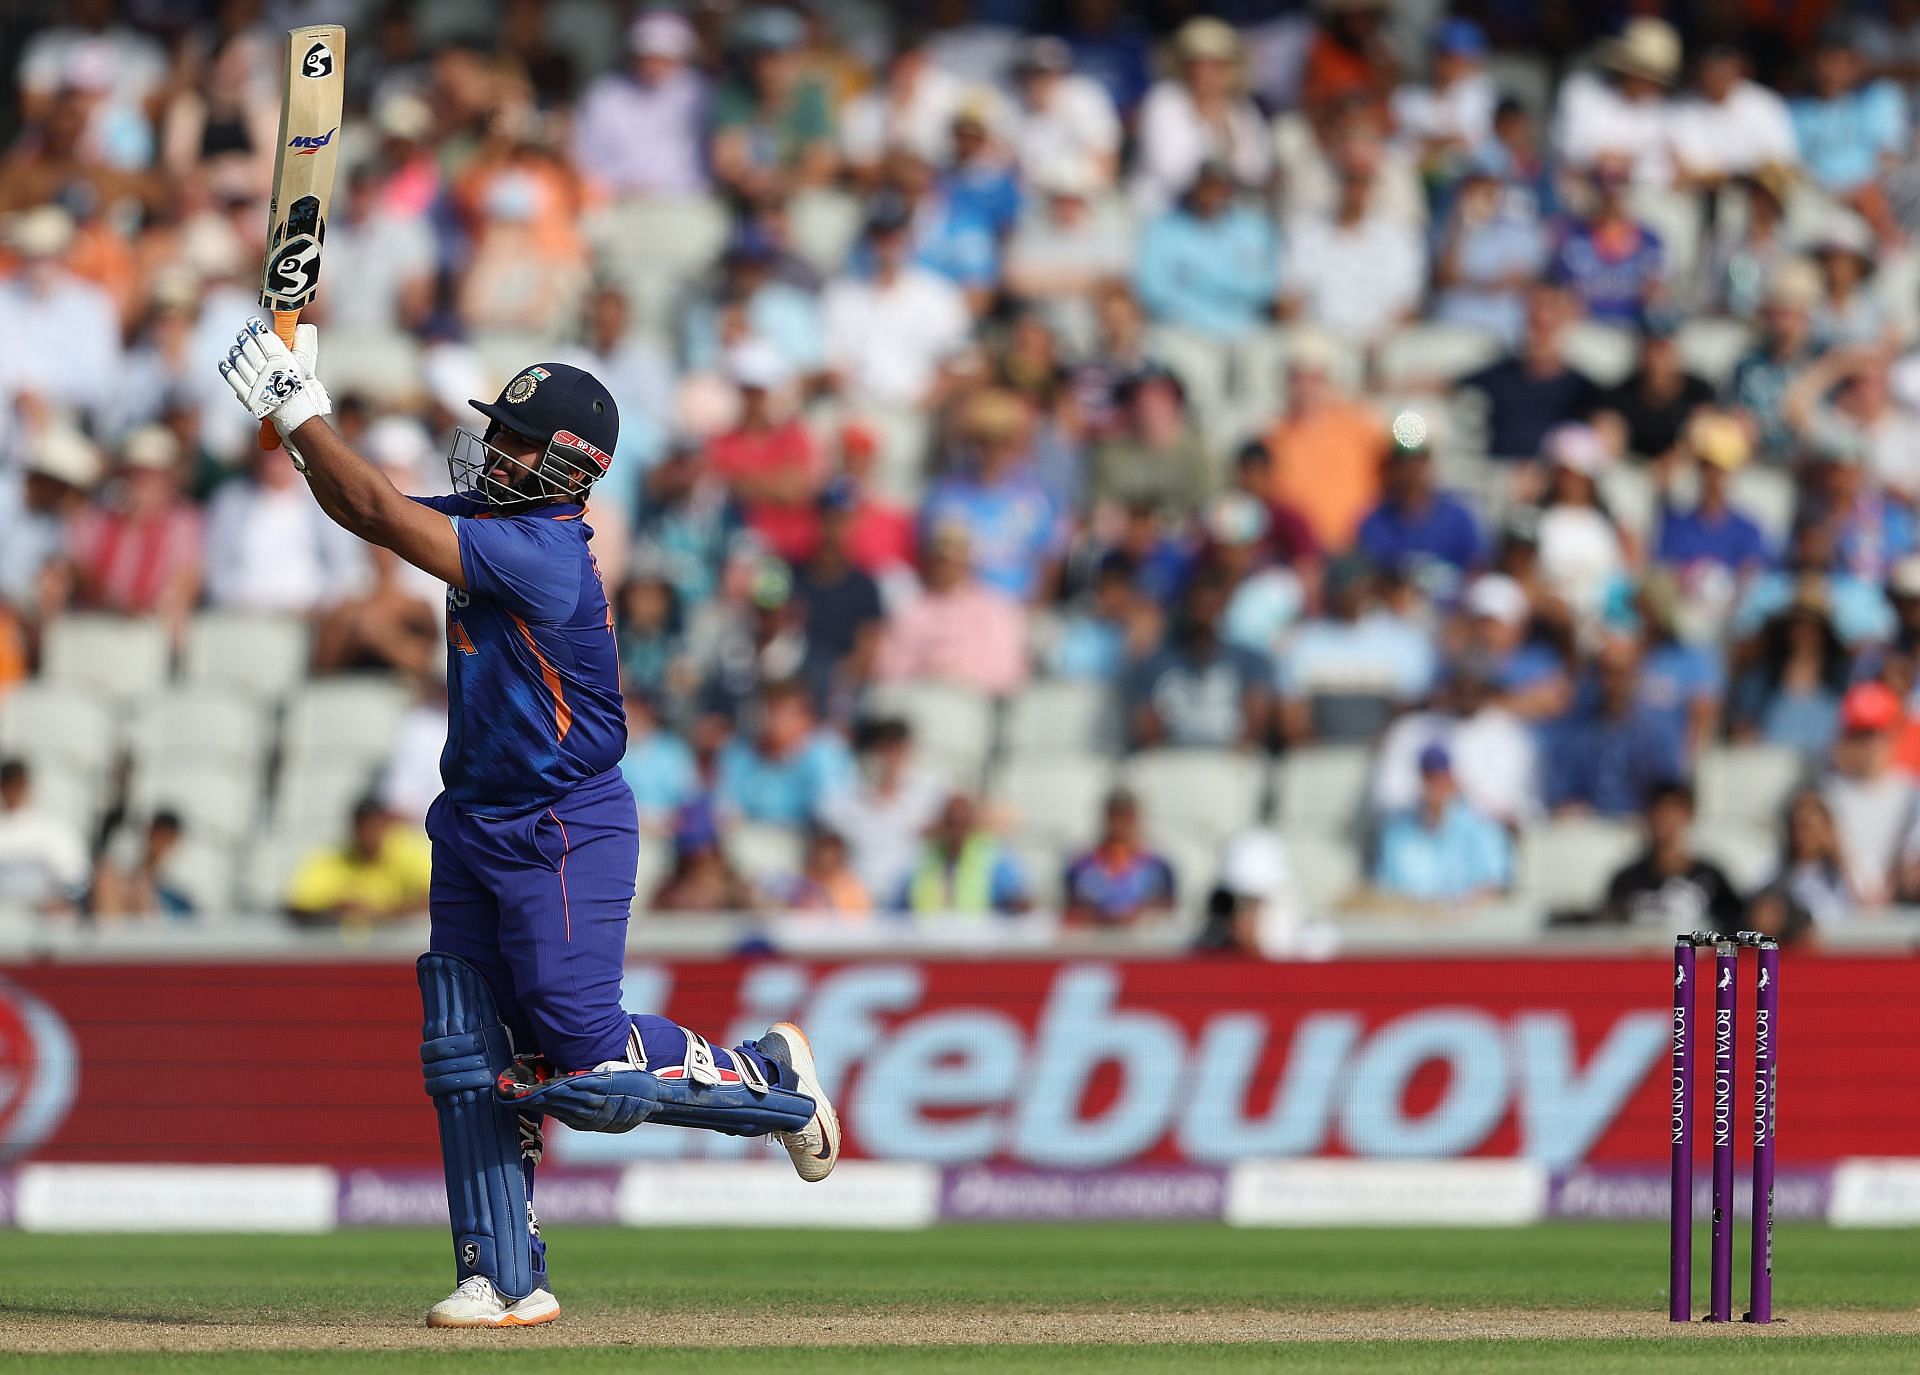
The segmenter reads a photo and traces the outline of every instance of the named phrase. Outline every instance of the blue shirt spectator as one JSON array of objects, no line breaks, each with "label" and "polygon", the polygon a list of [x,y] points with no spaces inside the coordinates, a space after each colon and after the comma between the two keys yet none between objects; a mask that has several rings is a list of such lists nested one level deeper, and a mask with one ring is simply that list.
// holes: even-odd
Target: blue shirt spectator
[{"label": "blue shirt spectator", "polygon": [[962,421],[962,438],[972,449],[973,462],[934,485],[922,508],[922,534],[950,525],[966,532],[974,571],[983,582],[1025,603],[1033,599],[1050,562],[1062,552],[1063,524],[1056,502],[1025,461],[1027,419],[1024,403],[1010,393],[990,390],[973,398]]},{"label": "blue shirt spectator", "polygon": [[682,348],[689,371],[717,370],[725,348],[721,339],[721,317],[728,308],[742,312],[747,335],[773,345],[794,375],[805,376],[821,371],[825,364],[824,330],[818,302],[814,294],[778,277],[779,249],[760,232],[744,233],[727,254],[721,291],[694,301],[684,318]]},{"label": "blue shirt spectator", "polygon": [[1665,271],[1664,251],[1660,238],[1645,227],[1623,216],[1575,225],[1563,235],[1555,251],[1550,270],[1552,279],[1568,287],[1574,296],[1584,304],[1589,317],[1602,323],[1637,327],[1649,301],[1659,288]]},{"label": "blue shirt spectator", "polygon": [[1065,913],[1068,924],[1107,927],[1121,926],[1170,911],[1176,899],[1176,880],[1167,860],[1147,849],[1142,841],[1139,803],[1132,793],[1120,788],[1109,795],[1105,803],[1103,833],[1094,846],[1069,864],[1064,875]]},{"label": "blue shirt spectator", "polygon": [[807,689],[798,683],[771,686],[761,695],[759,728],[751,736],[737,735],[720,748],[716,766],[715,799],[723,808],[754,822],[797,827],[812,819],[824,799],[852,781],[856,771],[851,753],[837,734],[816,729]]},{"label": "blue shirt spectator", "polygon": [[[1357,537],[1358,551],[1376,567],[1402,569],[1433,596],[1449,596],[1462,576],[1482,562],[1483,546],[1478,524],[1464,503],[1434,487],[1423,427],[1411,446],[1402,442],[1399,432],[1386,470],[1384,499],[1362,520]],[[1396,425],[1416,423],[1417,417],[1402,416]]]},{"label": "blue shirt spectator", "polygon": [[1727,686],[1719,655],[1714,648],[1665,637],[1650,644],[1646,649],[1641,671],[1639,699],[1642,706],[1658,715],[1668,728],[1678,733],[1682,740],[1692,741],[1696,714],[1716,708]]},{"label": "blue shirt spectator", "polygon": [[666,825],[679,809],[701,794],[701,782],[695,755],[681,736],[660,726],[653,702],[643,695],[629,694],[626,700],[628,744],[619,766],[634,794],[642,825],[651,829]]},{"label": "blue shirt spectator", "polygon": [[1252,207],[1234,204],[1234,185],[1223,167],[1207,164],[1183,203],[1150,222],[1141,240],[1135,287],[1143,306],[1153,319],[1217,338],[1234,339],[1252,332],[1268,319],[1277,286],[1277,245],[1269,219]]},{"label": "blue shirt spectator", "polygon": [[1512,845],[1506,829],[1480,813],[1458,795],[1447,750],[1437,745],[1425,748],[1420,755],[1421,795],[1419,806],[1390,815],[1382,827],[1374,873],[1374,886],[1384,894],[1419,901],[1461,901],[1505,891],[1512,881]]},{"label": "blue shirt spectator", "polygon": [[1661,712],[1645,705],[1639,698],[1639,650],[1633,642],[1618,637],[1605,643],[1596,657],[1597,692],[1580,694],[1584,701],[1551,728],[1543,755],[1544,793],[1549,807],[1556,810],[1587,810],[1606,815],[1637,816],[1650,788],[1657,783],[1685,776],[1684,737]]},{"label": "blue shirt spectator", "polygon": [[1862,61],[1844,36],[1824,35],[1814,58],[1815,92],[1792,100],[1789,110],[1802,159],[1814,183],[1831,194],[1846,194],[1877,178],[1885,160],[1902,156],[1911,139],[1905,98],[1897,85],[1888,79],[1861,83]]}]

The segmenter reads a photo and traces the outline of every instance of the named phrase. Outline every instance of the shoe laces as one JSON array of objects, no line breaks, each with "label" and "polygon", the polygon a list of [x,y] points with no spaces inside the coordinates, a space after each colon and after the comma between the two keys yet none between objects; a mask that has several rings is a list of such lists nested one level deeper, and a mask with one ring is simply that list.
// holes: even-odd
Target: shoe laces
[{"label": "shoe laces", "polygon": [[489,1299],[494,1296],[493,1285],[484,1275],[473,1275],[459,1282],[456,1292],[478,1299]]}]

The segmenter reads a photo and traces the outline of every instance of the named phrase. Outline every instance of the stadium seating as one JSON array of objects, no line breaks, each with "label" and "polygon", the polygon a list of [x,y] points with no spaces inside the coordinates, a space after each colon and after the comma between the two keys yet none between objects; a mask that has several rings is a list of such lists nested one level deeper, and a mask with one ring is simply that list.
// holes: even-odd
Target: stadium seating
[{"label": "stadium seating", "polygon": [[1770,826],[1777,824],[1793,791],[1807,780],[1808,762],[1791,748],[1762,744],[1718,746],[1705,750],[1697,771],[1698,814],[1704,819],[1741,821]]},{"label": "stadium seating", "polygon": [[0,700],[0,752],[19,755],[40,766],[42,772],[78,772],[94,782],[106,774],[117,757],[120,744],[117,717],[106,701],[87,688],[41,681],[27,681]]},{"label": "stadium seating", "polygon": [[1058,753],[1113,752],[1118,749],[1120,732],[1119,706],[1108,683],[1071,680],[1042,680],[1030,684],[1008,701],[1003,730],[1003,745],[1008,754],[1019,757]]},{"label": "stadium seating", "polygon": [[184,676],[191,681],[232,687],[262,698],[277,698],[292,692],[305,678],[309,657],[309,632],[304,622],[294,617],[240,612],[203,612],[194,618],[188,631],[183,666]]},{"label": "stadium seating", "polygon": [[82,686],[122,703],[153,693],[168,678],[170,654],[165,627],[157,620],[90,614],[69,614],[54,621],[47,629],[43,650],[42,677],[50,683]]},{"label": "stadium seating", "polygon": [[395,730],[408,703],[408,691],[391,679],[356,676],[317,679],[293,695],[288,708],[283,745],[287,760],[299,762],[321,757],[340,764],[363,764],[370,769],[383,762]]},{"label": "stadium seating", "polygon": [[136,769],[155,769],[163,774],[174,768],[204,763],[262,772],[266,761],[269,736],[266,715],[257,703],[224,688],[186,685],[171,687],[134,707],[128,738]]},{"label": "stadium seating", "polygon": [[1366,820],[1372,761],[1370,749],[1356,745],[1311,745],[1291,750],[1275,765],[1273,786],[1278,823],[1287,830],[1343,837],[1350,840],[1362,834]]},{"label": "stadium seating", "polygon": [[147,816],[158,810],[171,810],[182,818],[187,834],[219,844],[233,844],[248,836],[257,826],[260,808],[260,779],[257,770],[221,763],[204,762],[171,764],[163,770],[148,765],[132,773],[129,802],[135,815]]},{"label": "stadium seating", "polygon": [[972,690],[942,682],[892,683],[876,688],[870,696],[869,715],[898,715],[910,722],[921,754],[943,769],[955,784],[971,789],[977,786],[994,741],[995,707],[993,700]]},{"label": "stadium seating", "polygon": [[1642,843],[1638,827],[1627,822],[1595,817],[1574,817],[1549,820],[1523,832],[1518,858],[1516,891],[1519,896],[1550,912],[1591,911],[1603,896],[1610,877],[1639,851]]},{"label": "stadium seating", "polygon": [[1159,843],[1183,835],[1193,835],[1213,844],[1258,821],[1266,788],[1266,769],[1261,759],[1246,752],[1227,750],[1163,748],[1140,752],[1125,763],[1121,777],[1141,799],[1147,832]]},{"label": "stadium seating", "polygon": [[[995,770],[988,797],[1022,833],[1032,835],[1044,842],[1070,848],[1090,843],[1099,831],[1102,800],[1113,782],[1114,770],[1110,762],[1096,756],[1066,754],[1034,755],[1012,752]],[[1146,797],[1142,805],[1151,812],[1158,800]]]}]

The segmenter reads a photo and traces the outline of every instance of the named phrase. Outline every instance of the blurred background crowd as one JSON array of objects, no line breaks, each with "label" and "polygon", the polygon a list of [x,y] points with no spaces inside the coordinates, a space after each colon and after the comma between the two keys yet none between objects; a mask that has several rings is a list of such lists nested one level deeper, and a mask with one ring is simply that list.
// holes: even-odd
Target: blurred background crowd
[{"label": "blurred background crowd", "polygon": [[922,918],[1174,930],[1210,946],[1283,955],[1386,912],[1683,929],[1753,925],[1794,936],[1861,920],[1920,896],[1920,524],[1920,260],[1906,231],[1920,4],[1546,3],[927,0],[925,4],[66,0],[0,16],[0,743],[0,902],[48,921],[217,920],[236,910],[359,927],[421,912],[444,707],[441,587],[331,527],[280,452],[262,453],[212,367],[254,305],[286,26],[348,23],[348,118],[317,306],[335,424],[410,492],[443,491],[450,432],[523,363],[556,358],[593,369],[620,402],[621,445],[588,515],[622,642],[633,782],[649,837],[639,901],[652,912],[811,911],[849,923]]}]

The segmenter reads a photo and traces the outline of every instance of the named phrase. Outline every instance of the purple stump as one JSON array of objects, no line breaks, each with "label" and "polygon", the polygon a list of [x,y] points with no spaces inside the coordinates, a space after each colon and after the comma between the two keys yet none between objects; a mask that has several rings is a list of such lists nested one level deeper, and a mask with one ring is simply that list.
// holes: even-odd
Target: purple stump
[{"label": "purple stump", "polygon": [[1676,943],[1674,952],[1670,1108],[1671,1160],[1670,1224],[1670,1320],[1677,1322],[1691,1321],[1691,1283],[1693,1220],[1692,1181],[1693,1177],[1692,1100],[1695,1027],[1695,1001],[1692,988],[1697,967],[1696,952],[1692,940],[1683,936]]},{"label": "purple stump", "polygon": [[1732,1321],[1732,1257],[1734,1162],[1733,1100],[1735,1076],[1735,1020],[1737,1008],[1738,945],[1724,941],[1716,943],[1713,1086],[1712,1222],[1709,1321],[1724,1322]]},{"label": "purple stump", "polygon": [[1777,1062],[1779,945],[1773,940],[1758,942],[1755,1020],[1750,1305],[1747,1320],[1758,1324],[1772,1321],[1773,1204],[1777,1099]]}]

